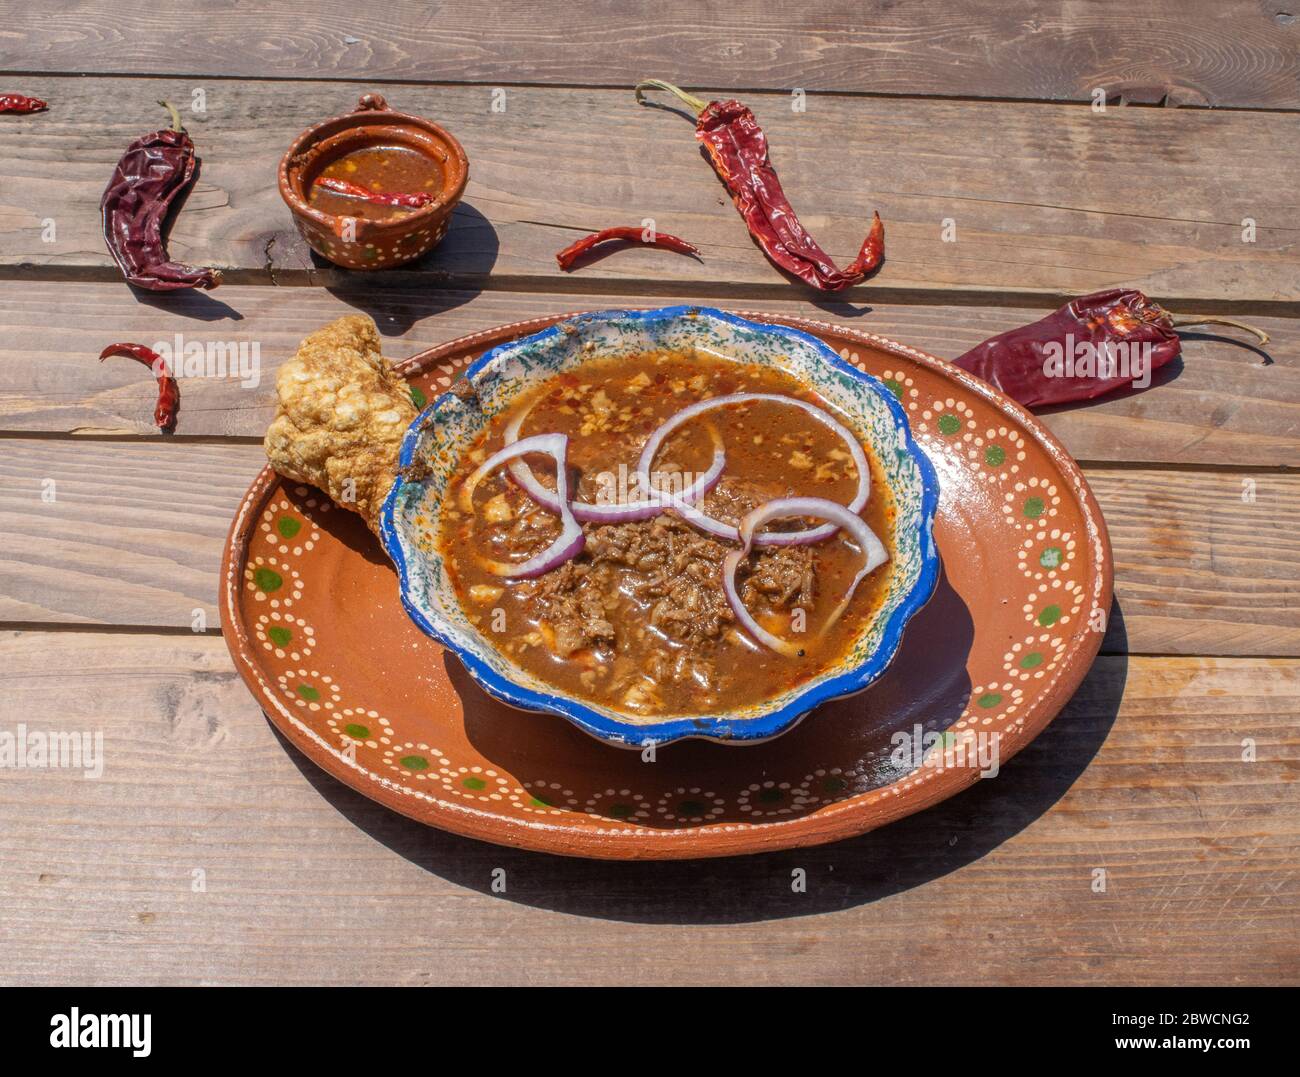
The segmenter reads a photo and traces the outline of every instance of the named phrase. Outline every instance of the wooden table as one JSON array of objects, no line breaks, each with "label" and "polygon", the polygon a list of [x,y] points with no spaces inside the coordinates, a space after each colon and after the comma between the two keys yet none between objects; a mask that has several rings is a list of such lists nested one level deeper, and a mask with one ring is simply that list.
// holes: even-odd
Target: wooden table
[{"label": "wooden table", "polygon": [[[1300,980],[1300,537],[1300,237],[1296,199],[1299,24],[1264,0],[866,5],[833,2],[621,5],[556,0],[342,2],[209,5],[50,0],[6,12],[0,89],[47,97],[49,113],[0,123],[0,507],[1,729],[103,730],[107,764],[99,781],[61,770],[0,770],[0,981],[30,983],[1294,983]],[[375,315],[394,358],[499,322],[570,309],[692,301],[829,317],[950,357],[1081,292],[1120,283],[1141,287],[1180,312],[1246,317],[1274,336],[1267,354],[1213,337],[1189,338],[1183,363],[1154,389],[1045,417],[1085,468],[1112,530],[1118,594],[1102,655],[1067,711],[995,781],[883,831],[831,847],[741,860],[620,866],[528,855],[425,830],[319,774],[276,735],[233,671],[214,610],[219,552],[237,500],[259,467],[276,368],[310,329],[354,309]],[[365,89],[447,124],[468,150],[472,180],[445,245],[421,265],[370,277],[321,267],[308,256],[274,187],[277,156],[304,125],[350,108]],[[754,248],[678,114],[636,107],[630,85],[647,75],[744,96],[767,128],[786,187],[813,232],[846,261],[876,207],[889,225],[889,263],[871,283],[827,300],[786,282]],[[179,259],[223,267],[229,283],[211,295],[135,296],[117,275],[99,234],[97,198],[129,139],[161,124],[160,96],[179,104],[205,163],[170,241]],[[153,386],[132,363],[93,361],[108,341],[173,339],[258,344],[262,383],[188,379],[178,434],[162,439],[151,427]],[[561,276],[552,254],[585,230],[646,218],[701,245],[703,261],[632,249]],[[807,870],[808,893],[791,893],[793,868]],[[507,892],[491,892],[493,869],[506,868]]]}]

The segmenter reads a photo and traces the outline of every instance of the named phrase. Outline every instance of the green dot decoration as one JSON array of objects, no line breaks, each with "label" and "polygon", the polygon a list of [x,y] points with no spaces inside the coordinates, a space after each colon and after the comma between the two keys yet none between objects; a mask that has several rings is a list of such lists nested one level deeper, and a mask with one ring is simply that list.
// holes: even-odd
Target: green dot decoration
[{"label": "green dot decoration", "polygon": [[271,593],[283,586],[283,578],[277,573],[271,569],[263,566],[255,569],[253,575],[253,581],[256,587],[265,593]]}]

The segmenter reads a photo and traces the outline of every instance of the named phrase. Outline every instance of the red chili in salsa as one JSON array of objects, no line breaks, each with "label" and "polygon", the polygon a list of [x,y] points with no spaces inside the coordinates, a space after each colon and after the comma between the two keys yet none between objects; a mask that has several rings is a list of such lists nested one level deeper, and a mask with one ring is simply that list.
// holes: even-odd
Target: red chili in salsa
[{"label": "red chili in salsa", "polygon": [[[432,200],[441,192],[444,182],[443,169],[426,154],[407,146],[383,145],[361,148],[345,154],[328,164],[319,174],[306,194],[310,206],[333,216],[345,216],[377,221],[391,220],[413,213],[420,202]],[[329,189],[330,186],[359,188],[365,194],[347,193]],[[414,196],[395,199],[409,204],[388,204],[393,198],[367,197],[363,194],[374,196]],[[323,180],[341,181],[337,184],[321,185]]]}]

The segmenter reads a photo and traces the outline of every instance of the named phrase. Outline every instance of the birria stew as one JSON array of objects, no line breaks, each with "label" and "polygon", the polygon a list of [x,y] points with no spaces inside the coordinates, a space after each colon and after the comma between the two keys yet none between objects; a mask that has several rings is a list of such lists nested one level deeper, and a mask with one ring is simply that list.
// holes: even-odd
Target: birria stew
[{"label": "birria stew", "polygon": [[595,359],[552,377],[495,415],[463,458],[448,489],[439,538],[441,557],[468,618],[514,662],[565,694],[638,717],[723,713],[761,702],[820,673],[844,653],[879,609],[891,570],[895,509],[871,448],[809,388],[784,371],[698,352],[652,352],[628,357]]}]

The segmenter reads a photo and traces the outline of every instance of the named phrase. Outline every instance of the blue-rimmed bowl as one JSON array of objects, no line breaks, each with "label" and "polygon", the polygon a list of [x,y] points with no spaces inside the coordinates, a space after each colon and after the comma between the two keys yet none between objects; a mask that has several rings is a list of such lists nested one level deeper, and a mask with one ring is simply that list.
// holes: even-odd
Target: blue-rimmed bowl
[{"label": "blue-rimmed bowl", "polygon": [[[907,621],[932,595],[940,570],[932,532],[939,491],[933,467],[914,441],[899,400],[882,382],[852,367],[814,336],[786,327],[756,323],[715,309],[679,306],[646,311],[619,310],[586,314],[488,351],[465,371],[478,396],[470,402],[450,391],[440,396],[411,423],[400,453],[400,474],[381,511],[381,537],[398,570],[404,606],[418,627],[454,652],[486,692],[520,709],[560,714],[597,738],[624,748],[694,737],[726,743],[755,743],[787,731],[819,704],[863,690],[883,672],[896,653]],[[809,385],[845,418],[872,449],[896,502],[895,538],[886,594],[878,613],[838,661],[819,674],[773,698],[722,714],[641,717],[569,696],[512,662],[470,623],[447,576],[436,544],[445,492],[463,452],[496,414],[538,383],[593,358],[693,348],[742,361],[776,366]]]}]

